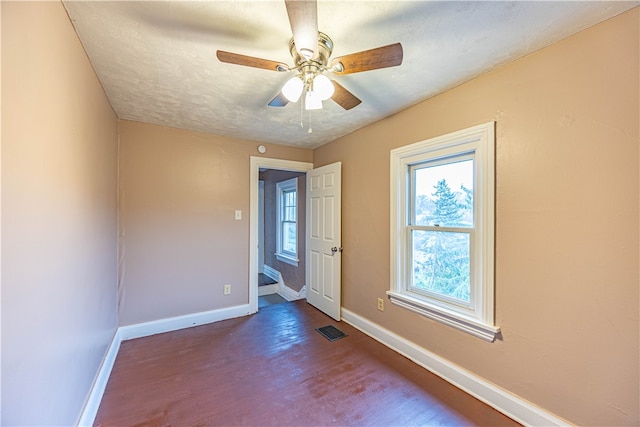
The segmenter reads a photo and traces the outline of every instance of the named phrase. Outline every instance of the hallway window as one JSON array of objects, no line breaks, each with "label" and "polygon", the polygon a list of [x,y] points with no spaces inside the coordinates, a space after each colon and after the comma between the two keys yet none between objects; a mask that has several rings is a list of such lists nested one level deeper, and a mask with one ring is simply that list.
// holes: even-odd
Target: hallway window
[{"label": "hallway window", "polygon": [[298,262],[297,249],[298,245],[297,226],[297,178],[293,178],[288,180],[280,182],[276,184],[277,203],[277,249],[276,256],[278,260],[297,266]]}]

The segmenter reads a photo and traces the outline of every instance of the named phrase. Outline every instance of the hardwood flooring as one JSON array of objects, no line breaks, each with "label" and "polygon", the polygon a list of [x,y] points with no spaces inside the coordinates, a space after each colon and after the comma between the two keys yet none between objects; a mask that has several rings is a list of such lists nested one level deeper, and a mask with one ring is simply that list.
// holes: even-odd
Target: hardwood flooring
[{"label": "hardwood flooring", "polygon": [[[255,315],[123,342],[118,355],[95,421],[96,426],[200,426],[209,425],[242,426],[397,426],[422,425],[455,426],[467,425],[511,426],[517,423],[343,322],[335,322],[302,300],[264,307]],[[314,329],[331,323],[349,336],[331,343]]]}]

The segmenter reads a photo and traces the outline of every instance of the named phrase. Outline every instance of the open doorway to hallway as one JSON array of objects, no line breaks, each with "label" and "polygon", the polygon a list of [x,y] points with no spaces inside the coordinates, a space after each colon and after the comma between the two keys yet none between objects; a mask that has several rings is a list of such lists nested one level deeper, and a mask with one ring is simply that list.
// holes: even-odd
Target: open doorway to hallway
[{"label": "open doorway to hallway", "polygon": [[[266,242],[260,242],[259,234],[260,222],[259,208],[260,202],[259,192],[260,173],[269,170],[296,172],[304,174],[306,179],[306,173],[313,169],[313,163],[253,156],[250,159],[250,198],[249,275],[249,298],[250,310],[253,314],[258,311],[259,290],[258,281],[260,266],[264,274],[266,266],[273,267],[279,274],[278,267],[270,265],[266,258],[266,251],[262,251],[261,256],[258,249],[266,247]],[[297,292],[293,295],[285,294],[282,298],[289,299],[301,299],[306,297],[306,292]],[[306,230],[304,227],[298,234],[301,241],[306,243]],[[283,277],[284,284],[283,293],[289,288],[286,277]],[[306,201],[306,197],[295,196],[298,199]],[[273,277],[279,280],[280,276],[274,272]],[[306,272],[304,266],[301,270],[306,278]],[[306,192],[306,185],[299,187]],[[306,219],[306,213],[303,217],[298,214],[299,217]],[[264,221],[261,226],[264,227]]]},{"label": "open doorway to hallway", "polygon": [[305,298],[305,272],[306,194],[306,172],[267,168],[259,168],[258,201],[258,308],[283,302]]}]

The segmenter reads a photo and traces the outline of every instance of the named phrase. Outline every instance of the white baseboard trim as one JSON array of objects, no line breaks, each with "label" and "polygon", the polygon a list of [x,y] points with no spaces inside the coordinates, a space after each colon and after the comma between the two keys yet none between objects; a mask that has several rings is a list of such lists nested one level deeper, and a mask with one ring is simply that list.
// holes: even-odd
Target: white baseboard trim
[{"label": "white baseboard trim", "polygon": [[92,426],[93,424],[118,352],[122,341],[178,330],[252,314],[248,304],[238,306],[214,310],[143,323],[118,327],[99,369],[77,424],[78,427]]},{"label": "white baseboard trim", "polygon": [[528,426],[570,426],[570,423],[515,395],[499,387],[447,360],[384,328],[377,324],[346,309],[342,308],[341,313],[342,320],[406,357],[428,370],[508,416],[516,421]]},{"label": "white baseboard trim", "polygon": [[271,267],[264,265],[264,274],[273,279],[277,281],[277,288],[276,292],[270,292],[273,293],[277,293],[281,296],[288,301],[293,301],[306,298],[306,286],[303,286],[301,290],[297,291],[287,286],[280,272]]},{"label": "white baseboard trim", "polygon": [[258,296],[270,295],[273,294],[278,293],[279,285],[280,280],[282,280],[282,276],[281,276],[280,272],[269,266],[265,264],[263,267],[263,273],[268,277],[279,283],[277,283],[269,285],[259,286],[258,289]]},{"label": "white baseboard trim", "polygon": [[265,275],[276,281],[278,281],[281,276],[279,272],[273,268],[265,264],[263,267],[263,271]]},{"label": "white baseboard trim", "polygon": [[120,335],[122,341],[173,331],[223,320],[239,317],[251,314],[249,304],[191,314],[153,321],[138,324],[123,326],[119,328]]},{"label": "white baseboard trim", "polygon": [[293,301],[302,299],[306,298],[306,286],[303,286],[300,291],[296,291],[282,283],[282,286],[278,289],[278,294],[288,301]]},{"label": "white baseboard trim", "polygon": [[279,284],[276,283],[267,285],[259,286],[258,289],[258,296],[261,296],[274,294],[278,292],[278,285]]},{"label": "white baseboard trim", "polygon": [[117,328],[114,336],[106,352],[95,378],[77,424],[77,426],[88,427],[93,425],[111,372],[120,347],[121,340],[119,335],[119,331]]}]

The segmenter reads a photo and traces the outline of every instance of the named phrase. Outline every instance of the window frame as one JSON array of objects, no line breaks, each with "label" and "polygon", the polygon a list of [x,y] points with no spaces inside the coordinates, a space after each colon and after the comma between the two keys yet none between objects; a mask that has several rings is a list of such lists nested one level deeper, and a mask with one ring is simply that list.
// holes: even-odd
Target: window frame
[{"label": "window frame", "polygon": [[[276,251],[275,255],[278,260],[298,267],[299,262],[298,255],[298,248],[299,238],[297,230],[298,224],[298,191],[297,187],[298,181],[298,177],[292,178],[276,183]],[[283,234],[284,230],[283,225],[284,220],[283,215],[283,199],[285,194],[294,190],[296,197],[296,249],[295,253],[283,250]]]},{"label": "window frame", "polygon": [[[392,303],[490,342],[494,341],[500,330],[494,323],[494,298],[495,168],[495,121],[483,124],[395,149],[390,151],[390,178],[391,266],[390,289],[387,293]],[[468,305],[445,297],[414,292],[410,289],[412,261],[412,251],[411,230],[417,228],[411,222],[412,208],[410,198],[414,198],[411,171],[413,166],[423,163],[445,161],[450,158],[452,163],[464,155],[472,155],[474,162],[474,179],[473,192],[474,222],[470,238],[470,300]]]}]

